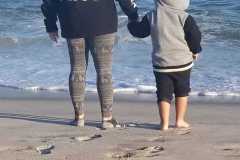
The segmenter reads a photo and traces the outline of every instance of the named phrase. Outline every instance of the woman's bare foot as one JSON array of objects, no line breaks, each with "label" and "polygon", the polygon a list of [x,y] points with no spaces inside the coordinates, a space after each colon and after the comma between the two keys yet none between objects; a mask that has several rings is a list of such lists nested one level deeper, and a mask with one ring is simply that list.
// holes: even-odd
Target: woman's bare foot
[{"label": "woman's bare foot", "polygon": [[80,115],[75,114],[75,119],[70,123],[73,125],[79,127],[84,127],[85,125],[85,123],[84,114]]},{"label": "woman's bare foot", "polygon": [[177,129],[178,128],[190,128],[190,124],[185,121],[180,121],[175,123],[177,124],[175,125]]},{"label": "woman's bare foot", "polygon": [[124,127],[124,125],[119,124],[117,120],[115,118],[111,117],[112,118],[108,120],[107,121],[105,117],[103,121],[102,120],[102,124],[101,128],[104,129],[119,128]]},{"label": "woman's bare foot", "polygon": [[73,120],[71,123],[71,125],[78,127],[84,127],[85,126],[85,122],[84,119],[79,120],[81,119],[77,120]]}]

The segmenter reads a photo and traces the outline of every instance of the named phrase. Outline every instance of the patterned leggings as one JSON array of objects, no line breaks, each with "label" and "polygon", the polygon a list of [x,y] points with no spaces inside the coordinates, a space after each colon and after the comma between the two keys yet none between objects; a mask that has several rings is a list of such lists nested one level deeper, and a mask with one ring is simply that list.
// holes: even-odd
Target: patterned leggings
[{"label": "patterned leggings", "polygon": [[75,119],[84,115],[84,108],[85,90],[86,68],[87,70],[89,51],[90,51],[93,58],[94,64],[97,74],[97,86],[99,98],[101,105],[101,111],[103,117],[108,117],[112,115],[113,94],[112,81],[112,51],[115,39],[115,34],[107,34],[94,37],[81,38],[75,39],[67,39],[68,45],[70,58],[71,68],[71,72],[69,78],[69,86],[70,94],[74,108],[75,112]]}]

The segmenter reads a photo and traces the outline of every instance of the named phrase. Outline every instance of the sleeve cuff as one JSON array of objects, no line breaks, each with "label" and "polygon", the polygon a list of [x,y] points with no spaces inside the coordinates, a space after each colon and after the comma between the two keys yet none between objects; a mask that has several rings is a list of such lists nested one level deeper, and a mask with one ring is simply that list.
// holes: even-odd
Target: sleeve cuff
[{"label": "sleeve cuff", "polygon": [[50,32],[54,32],[58,31],[58,28],[56,22],[50,21],[46,19],[44,21],[46,27],[46,31],[49,33]]},{"label": "sleeve cuff", "polygon": [[200,54],[198,53],[202,52],[202,47],[200,47],[196,49],[191,51],[193,54]]}]

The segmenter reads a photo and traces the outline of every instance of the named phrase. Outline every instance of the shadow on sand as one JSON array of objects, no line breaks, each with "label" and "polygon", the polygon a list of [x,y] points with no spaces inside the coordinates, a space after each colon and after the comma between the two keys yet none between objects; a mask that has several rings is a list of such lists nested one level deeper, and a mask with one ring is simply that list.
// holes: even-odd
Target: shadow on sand
[{"label": "shadow on sand", "polygon": [[[73,119],[63,118],[47,116],[39,115],[24,114],[6,113],[0,113],[0,119],[3,118],[14,119],[30,121],[35,122],[41,123],[45,123],[61,125],[67,125],[72,126]],[[145,123],[140,123],[126,122],[125,124],[127,128],[133,128],[146,129],[155,130],[159,130],[160,128],[159,124]],[[85,126],[100,128],[101,126],[101,122],[99,121],[86,121],[85,124]]]},{"label": "shadow on sand", "polygon": [[[73,119],[64,118],[54,117],[38,115],[25,114],[21,114],[5,113],[0,113],[0,119],[5,118],[12,119],[23,120],[35,122],[41,123],[45,123],[61,125],[67,125],[72,126]],[[87,126],[94,127],[99,127],[101,123],[102,122],[96,121],[88,121],[84,124]]]}]

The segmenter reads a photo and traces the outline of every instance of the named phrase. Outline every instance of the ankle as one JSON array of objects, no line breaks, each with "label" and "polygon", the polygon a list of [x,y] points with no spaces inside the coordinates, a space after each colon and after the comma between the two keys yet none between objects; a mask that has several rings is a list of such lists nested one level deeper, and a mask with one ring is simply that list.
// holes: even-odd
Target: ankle
[{"label": "ankle", "polygon": [[176,120],[176,124],[180,124],[185,123],[187,122],[183,119],[178,119],[180,120]]},{"label": "ankle", "polygon": [[80,120],[84,120],[85,116],[84,114],[77,114],[79,115],[75,115],[75,120],[79,121]]},{"label": "ankle", "polygon": [[103,121],[108,121],[112,120],[113,116],[106,116],[108,117],[103,117]]},{"label": "ankle", "polygon": [[190,127],[190,124],[184,120],[180,120],[176,121],[176,122],[175,126],[178,128],[183,128],[181,127],[185,128]]},{"label": "ankle", "polygon": [[162,131],[166,131],[170,128],[167,126],[161,126],[160,130]]},{"label": "ankle", "polygon": [[161,122],[160,126],[160,130],[165,131],[169,129],[169,124],[162,124]]}]

